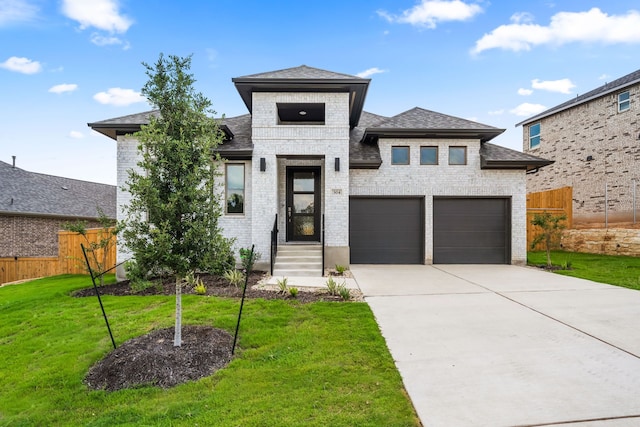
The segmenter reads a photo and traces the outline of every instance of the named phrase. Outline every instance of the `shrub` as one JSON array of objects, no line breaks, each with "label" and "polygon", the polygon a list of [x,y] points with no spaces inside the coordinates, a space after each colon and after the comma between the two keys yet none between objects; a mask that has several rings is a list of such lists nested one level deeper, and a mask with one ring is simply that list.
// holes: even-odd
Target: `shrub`
[{"label": "shrub", "polygon": [[335,269],[337,274],[341,275],[345,274],[344,273],[347,269],[347,267],[342,265],[335,265]]},{"label": "shrub", "polygon": [[332,277],[329,277],[326,283],[328,290],[329,295],[335,296],[338,295],[338,285]]},{"label": "shrub", "polygon": [[207,289],[203,282],[201,280],[199,283],[194,286],[194,292],[199,295],[205,295],[207,290]]},{"label": "shrub", "polygon": [[277,285],[279,290],[282,294],[286,295],[288,288],[287,284],[288,280],[287,277],[283,277],[282,279],[278,279],[277,281]]},{"label": "shrub", "polygon": [[289,293],[292,298],[296,298],[299,292],[298,288],[294,287],[290,287],[288,290]]},{"label": "shrub", "polygon": [[341,298],[345,301],[346,301],[350,300],[351,296],[350,290],[346,287],[344,283],[338,286],[338,292]]},{"label": "shrub", "polygon": [[224,278],[231,284],[237,287],[244,281],[245,277],[243,273],[239,270],[233,269],[229,270],[227,270],[224,274]]}]

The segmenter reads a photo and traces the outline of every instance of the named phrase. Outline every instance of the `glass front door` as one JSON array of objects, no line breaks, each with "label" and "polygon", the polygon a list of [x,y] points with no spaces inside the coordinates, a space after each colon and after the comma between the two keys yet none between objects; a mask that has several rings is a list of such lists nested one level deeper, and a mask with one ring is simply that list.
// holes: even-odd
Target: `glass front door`
[{"label": "glass front door", "polygon": [[289,167],[287,170],[287,204],[286,208],[287,226],[287,241],[320,241],[320,167]]}]

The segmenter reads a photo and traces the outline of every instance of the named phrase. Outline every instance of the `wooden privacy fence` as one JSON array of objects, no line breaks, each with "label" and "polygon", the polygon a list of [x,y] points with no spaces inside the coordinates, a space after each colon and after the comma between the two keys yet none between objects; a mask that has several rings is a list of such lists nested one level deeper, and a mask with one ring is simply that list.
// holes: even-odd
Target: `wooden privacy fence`
[{"label": "wooden privacy fence", "polygon": [[[527,194],[527,250],[531,250],[531,244],[540,231],[538,227],[530,224],[536,213],[550,212],[553,215],[566,215],[567,219],[564,223],[567,229],[571,229],[573,225],[572,194],[572,187],[563,187],[557,189]],[[540,250],[544,249],[542,245],[537,245],[535,249]]]},{"label": "wooden privacy fence", "polygon": [[[78,233],[66,231],[58,231],[58,257],[22,257],[0,258],[0,284],[21,280],[64,274],[86,274],[85,263],[80,244],[88,245],[87,240]],[[116,264],[116,245],[112,244],[108,251],[105,265],[109,268]],[[98,242],[104,229],[87,229],[87,237],[90,242]],[[96,254],[101,263],[103,251],[99,250]]]}]

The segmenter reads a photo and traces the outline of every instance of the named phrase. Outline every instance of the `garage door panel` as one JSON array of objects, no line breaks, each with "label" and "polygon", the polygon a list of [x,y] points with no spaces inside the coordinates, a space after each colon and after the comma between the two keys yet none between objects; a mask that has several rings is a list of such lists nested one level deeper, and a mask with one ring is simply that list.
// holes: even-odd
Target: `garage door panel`
[{"label": "garage door panel", "polygon": [[394,264],[424,263],[424,200],[419,198],[403,198],[373,197],[371,198],[350,198],[350,250],[352,263]]},{"label": "garage door panel", "polygon": [[501,264],[510,262],[510,200],[506,198],[434,198],[433,213],[433,263],[494,263]]}]

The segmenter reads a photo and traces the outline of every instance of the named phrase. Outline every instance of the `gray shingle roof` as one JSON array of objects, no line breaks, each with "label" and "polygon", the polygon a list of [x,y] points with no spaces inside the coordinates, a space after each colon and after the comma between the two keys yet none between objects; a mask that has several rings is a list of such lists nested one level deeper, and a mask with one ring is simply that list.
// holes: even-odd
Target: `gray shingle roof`
[{"label": "gray shingle roof", "polygon": [[[315,80],[316,79],[326,80],[339,79],[360,79],[362,78],[356,76],[329,71],[311,67],[302,64],[301,66],[279,70],[255,74],[239,77],[236,79],[290,79],[294,80],[307,79]],[[362,80],[368,81],[368,79],[362,79]]]},{"label": "gray shingle roof", "polygon": [[378,115],[363,111],[360,120],[359,125],[350,131],[349,153],[350,157],[350,166],[353,168],[365,168],[370,167],[375,168],[379,167],[382,161],[377,143],[369,144],[362,143],[363,136],[367,127],[374,126],[378,123],[388,119],[388,117]]},{"label": "gray shingle roof", "polygon": [[23,214],[77,218],[99,218],[97,207],[101,208],[107,217],[116,219],[116,186],[30,172],[0,161],[0,213],[7,214]]},{"label": "gray shingle roof", "polygon": [[615,80],[565,102],[542,112],[516,124],[516,127],[522,125],[530,123],[564,110],[571,108],[608,94],[614,92],[622,91],[624,88],[640,82],[640,69]]},{"label": "gray shingle roof", "polygon": [[413,129],[476,129],[489,130],[504,131],[504,130],[465,119],[436,112],[417,107],[416,107],[392,117],[375,125],[376,128]]},{"label": "gray shingle roof", "polygon": [[481,165],[481,169],[522,169],[531,170],[554,163],[554,161],[547,160],[542,158],[486,142],[482,144],[480,149]]}]

